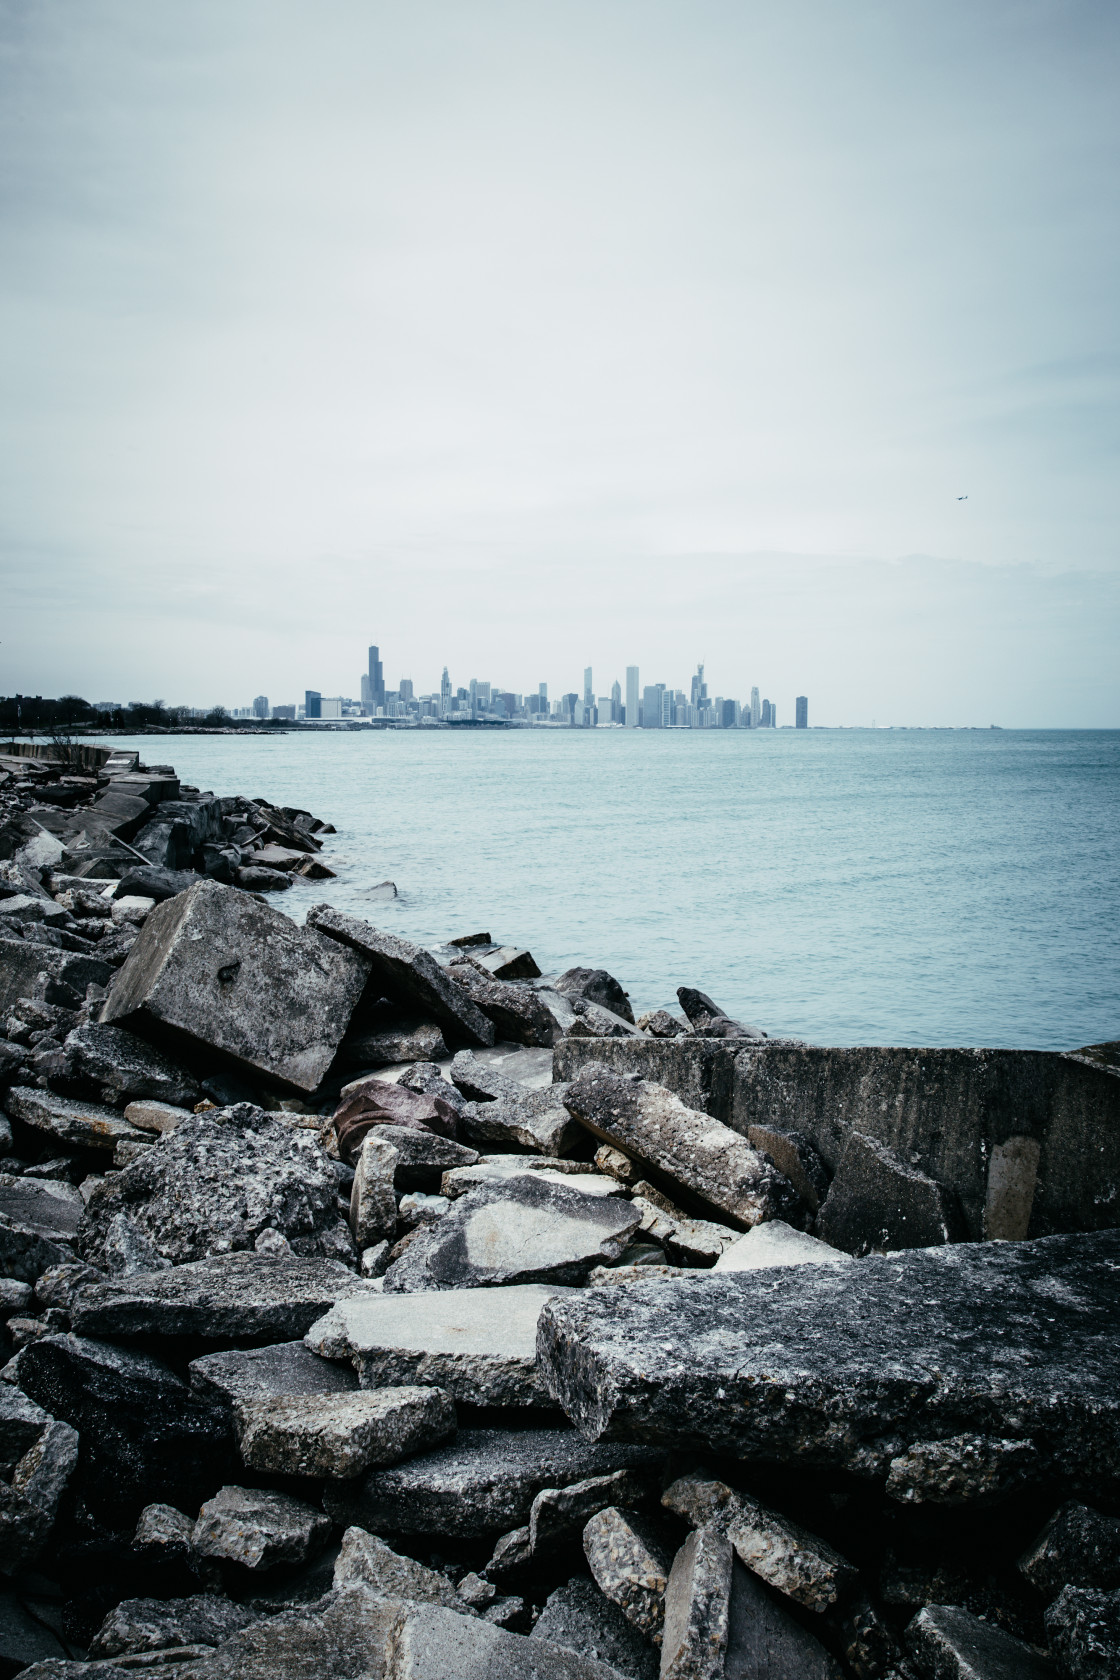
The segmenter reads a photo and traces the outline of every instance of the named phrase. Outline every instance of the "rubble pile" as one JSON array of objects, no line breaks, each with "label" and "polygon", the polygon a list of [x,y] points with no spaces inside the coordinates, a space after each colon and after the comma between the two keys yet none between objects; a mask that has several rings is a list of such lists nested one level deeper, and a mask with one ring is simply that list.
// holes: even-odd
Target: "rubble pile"
[{"label": "rubble pile", "polygon": [[[808,1119],[795,1042],[733,1020],[697,988],[637,1021],[623,987],[602,968],[544,976],[528,951],[475,933],[427,951],[322,904],[298,927],[240,880],[302,817],[249,801],[215,815],[215,838],[172,852],[183,788],[148,800],[109,776],[102,798],[148,801],[127,842],[98,822],[97,779],[32,774],[20,760],[6,818],[4,1012],[0,1020],[0,1354],[0,1671],[34,1680],[100,1680],[142,1668],[165,1680],[331,1675],[333,1680],[763,1680],[1085,1679],[1120,1674],[1120,1237],[1108,1180],[1083,1172],[1083,1222],[1010,1241],[976,1240],[967,1187],[932,1172],[920,1139],[895,1150],[857,1110]],[[136,871],[192,870],[150,892],[99,897],[146,833],[153,853]],[[751,1120],[734,1106],[770,1057],[786,1093]],[[1090,1063],[1097,1104],[1115,1102],[1116,1056],[1097,1046]],[[977,1140],[1000,1187],[1011,1157]],[[126,928],[131,938],[112,964],[94,954]],[[1046,1138],[1022,1158],[1046,1173]]]}]

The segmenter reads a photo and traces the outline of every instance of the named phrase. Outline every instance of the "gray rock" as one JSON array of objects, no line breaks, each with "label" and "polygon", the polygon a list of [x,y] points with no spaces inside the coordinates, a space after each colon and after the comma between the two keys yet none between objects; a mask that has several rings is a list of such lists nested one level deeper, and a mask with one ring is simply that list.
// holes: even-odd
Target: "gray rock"
[{"label": "gray rock", "polygon": [[842,1670],[823,1645],[770,1596],[756,1578],[737,1561],[733,1565],[727,1647],[723,1670],[724,1680],[843,1680]]},{"label": "gray rock", "polygon": [[618,1607],[588,1578],[576,1576],[550,1595],[530,1635],[531,1639],[544,1641],[606,1664],[628,1680],[658,1680],[658,1659],[654,1648],[629,1622]]},{"label": "gray rock", "polygon": [[1030,1478],[1037,1469],[1038,1453],[1032,1442],[970,1433],[915,1444],[890,1462],[886,1487],[887,1495],[903,1504],[927,1502],[948,1505],[962,1505],[981,1498],[1001,1497]]},{"label": "gray rock", "polygon": [[598,1170],[615,1178],[623,1185],[632,1186],[643,1181],[642,1170],[628,1155],[610,1145],[600,1145],[595,1154],[594,1160]]},{"label": "gray rock", "polygon": [[112,1277],[122,1278],[169,1268],[171,1262],[160,1254],[147,1234],[138,1227],[126,1213],[119,1211],[109,1219],[97,1258],[106,1272]]},{"label": "gray rock", "polygon": [[503,1535],[496,1542],[485,1572],[487,1576],[500,1584],[520,1574],[531,1563],[530,1527],[526,1524]]},{"label": "gray rock", "polygon": [[143,1598],[123,1600],[105,1619],[89,1644],[90,1657],[97,1658],[152,1651],[194,1644],[216,1646],[259,1619],[258,1612],[227,1598],[205,1594],[170,1600]]},{"label": "gray rock", "polygon": [[68,1060],[70,1077],[93,1086],[103,1103],[120,1107],[136,1099],[152,1099],[179,1107],[192,1106],[198,1099],[198,1084],[187,1071],[133,1034],[116,1027],[91,1024],[77,1028],[67,1036],[64,1047]]},{"label": "gray rock", "polygon": [[741,1271],[813,1264],[852,1265],[852,1257],[809,1234],[795,1229],[783,1221],[775,1219],[755,1227],[727,1246],[715,1261],[715,1271]]},{"label": "gray rock", "polygon": [[29,1087],[13,1087],[8,1093],[6,1105],[10,1114],[35,1129],[49,1134],[60,1143],[73,1147],[113,1151],[120,1140],[142,1135],[113,1108],[59,1096],[50,1091]]},{"label": "gray rock", "polygon": [[198,1337],[231,1342],[291,1340],[301,1335],[338,1300],[371,1293],[371,1286],[336,1261],[316,1259],[278,1259],[267,1255],[236,1253],[85,1289],[73,1308],[73,1324],[80,1334],[119,1337],[146,1335]]},{"label": "gray rock", "polygon": [[50,1537],[61,1500],[78,1460],[78,1434],[68,1423],[49,1419],[37,1439],[16,1463],[9,1483],[0,1481],[0,1571],[10,1575],[34,1562]]},{"label": "gray rock", "polygon": [[[443,1196],[455,1199],[482,1184],[503,1183],[514,1177],[530,1174],[543,1180],[564,1185],[583,1194],[595,1196],[619,1196],[624,1193],[621,1184],[606,1175],[585,1170],[573,1172],[558,1168],[556,1157],[530,1156],[506,1153],[480,1156],[474,1166],[455,1168],[444,1174],[440,1184]],[[587,1167],[587,1163],[565,1162],[564,1167],[576,1166]]]},{"label": "gray rock", "polygon": [[149,1034],[165,1036],[194,1050],[216,1050],[241,1069],[301,1091],[314,1091],[326,1073],[370,972],[369,960],[308,929],[300,929],[287,917],[234,888],[206,879],[152,911],[114,984],[100,1018],[107,1023],[136,1024]]},{"label": "gray rock", "polygon": [[428,1022],[394,1031],[349,1033],[343,1042],[340,1053],[349,1066],[378,1067],[402,1063],[434,1062],[447,1056],[448,1051],[440,1028]]},{"label": "gray rock", "polygon": [[776,1217],[801,1223],[800,1202],[788,1180],[737,1133],[707,1115],[690,1109],[663,1087],[610,1074],[601,1066],[592,1065],[569,1087],[564,1100],[571,1113],[596,1136],[684,1188],[745,1229]]},{"label": "gray rock", "polygon": [[511,983],[493,978],[477,960],[468,957],[453,962],[446,972],[490,1023],[496,1039],[536,1047],[550,1048],[560,1036],[554,1017],[541,995],[528,985]]},{"label": "gray rock", "polygon": [[336,1481],[352,1479],[376,1467],[394,1464],[405,1456],[428,1449],[456,1431],[455,1404],[443,1390],[431,1387],[391,1387],[354,1393],[283,1397],[238,1402],[235,1408],[237,1438],[243,1461],[254,1470],[273,1474],[325,1478]]},{"label": "gray rock", "polygon": [[435,1224],[450,1209],[451,1199],[442,1195],[413,1191],[402,1196],[397,1209],[399,1225],[408,1231],[419,1226]]},{"label": "gray rock", "polygon": [[661,1680],[723,1680],[728,1631],[733,1563],[733,1551],[725,1533],[716,1526],[695,1529],[674,1557],[664,1596],[664,1623],[660,1672]]},{"label": "gray rock", "polygon": [[0,1591],[0,1672],[34,1674],[45,1677],[58,1668],[77,1667],[66,1662],[60,1654],[69,1649],[52,1627],[49,1619],[51,1611],[58,1612],[57,1604],[44,1604],[26,1592]]},{"label": "gray rock", "polygon": [[6,1019],[20,999],[28,998],[62,1002],[59,992],[66,994],[66,1007],[77,1008],[82,1003],[88,985],[108,986],[114,972],[108,964],[92,956],[48,947],[20,938],[0,938],[0,1018]]},{"label": "gray rock", "polygon": [[678,1001],[694,1032],[701,1036],[719,1038],[741,1038],[755,1041],[765,1039],[767,1035],[758,1028],[747,1026],[732,1019],[706,994],[694,988],[678,987],[677,992]]},{"label": "gray rock", "polygon": [[957,1606],[933,1605],[923,1608],[906,1629],[906,1645],[924,1673],[934,1680],[1053,1680],[1054,1670],[1050,1662],[1033,1648],[999,1628]]},{"label": "gray rock", "polygon": [[815,1213],[828,1192],[830,1180],[828,1172],[818,1152],[808,1137],[801,1132],[783,1130],[771,1125],[752,1125],[747,1127],[747,1137],[752,1146],[771,1157],[781,1172],[788,1178],[811,1212]]},{"label": "gray rock", "polygon": [[669,1039],[689,1035],[690,1029],[687,1024],[663,1009],[643,1013],[637,1020],[636,1024],[641,1031],[659,1039]]},{"label": "gray rock", "polygon": [[568,1036],[579,1036],[597,1038],[612,1038],[643,1037],[639,1029],[624,1018],[598,1004],[576,996],[569,1001],[574,1018],[566,1030]]},{"label": "gray rock", "polygon": [[377,1136],[397,1150],[397,1158],[394,1181],[396,1190],[404,1192],[415,1190],[438,1191],[443,1172],[473,1165],[480,1159],[478,1151],[450,1139],[409,1127],[383,1125],[374,1127],[368,1135]]},{"label": "gray rock", "polygon": [[850,1607],[840,1626],[840,1650],[852,1673],[860,1680],[890,1680],[905,1674],[905,1661],[902,1651],[891,1630],[867,1597],[862,1597]]},{"label": "gray rock", "polygon": [[542,1308],[558,1291],[546,1285],[526,1285],[494,1291],[470,1290],[435,1291],[403,1297],[382,1294],[341,1302],[307,1331],[306,1346],[325,1359],[351,1361],[364,1388],[424,1382],[444,1388],[457,1402],[488,1406],[542,1406],[549,1401],[535,1374],[536,1326]]},{"label": "gray rock", "polygon": [[529,1553],[534,1556],[582,1530],[590,1518],[608,1507],[631,1510],[650,1505],[655,1491],[653,1474],[648,1467],[625,1469],[586,1479],[563,1488],[545,1488],[533,1500],[529,1520]]},{"label": "gray rock", "polygon": [[446,1576],[394,1551],[381,1539],[356,1525],[346,1529],[334,1568],[334,1583],[337,1588],[356,1582],[363,1583],[381,1596],[439,1605],[463,1613],[463,1600]]},{"label": "gray rock", "polygon": [[545,1487],[561,1487],[597,1475],[654,1461],[649,1449],[631,1446],[592,1446],[574,1432],[542,1429],[514,1430],[461,1430],[453,1443],[389,1469],[374,1471],[358,1486],[329,1485],[324,1491],[324,1504],[334,1518],[379,1532],[426,1533],[466,1539],[507,1531],[527,1523],[534,1498]]},{"label": "gray rock", "polygon": [[540,978],[541,971],[528,950],[514,946],[503,946],[477,957],[478,964],[495,979],[508,981]]},{"label": "gray rock", "polygon": [[257,1573],[281,1564],[295,1565],[305,1563],[323,1547],[330,1531],[330,1520],[321,1512],[287,1494],[227,1485],[203,1504],[192,1533],[192,1548],[199,1557],[235,1563]]},{"label": "gray rock", "polygon": [[48,1269],[73,1260],[72,1248],[84,1206],[79,1192],[70,1184],[37,1178],[0,1174],[0,1267],[15,1289],[21,1280],[24,1287],[32,1283]]},{"label": "gray rock", "polygon": [[586,1196],[561,1184],[541,1181],[540,1175],[527,1174],[500,1184],[480,1186],[455,1202],[437,1225],[422,1232],[385,1274],[385,1291],[395,1293],[532,1283],[581,1284],[594,1266],[619,1258],[640,1217],[630,1204],[612,1199]]},{"label": "gray rock", "polygon": [[324,905],[317,905],[308,913],[307,925],[362,956],[369,968],[371,994],[384,997],[438,1025],[449,1044],[493,1044],[495,1035],[490,1021],[431,955],[420,947],[382,931],[357,918]]},{"label": "gray rock", "polygon": [[105,1274],[97,1269],[73,1260],[68,1260],[62,1264],[52,1268],[40,1276],[35,1282],[35,1294],[37,1302],[44,1308],[58,1308],[69,1313],[80,1290],[90,1283],[105,1282]]},{"label": "gray rock", "polygon": [[1120,1587],[1120,1522],[1084,1505],[1070,1502],[1059,1508],[1018,1563],[1019,1572],[1049,1601],[1066,1586],[1104,1590]]},{"label": "gray rock", "polygon": [[135,1127],[146,1133],[160,1135],[173,1131],[180,1123],[191,1118],[192,1110],[149,1099],[141,1099],[125,1104],[124,1117]]},{"label": "gray rock", "polygon": [[453,1139],[459,1135],[462,1102],[452,1086],[441,1080],[442,1090],[432,1089],[422,1093],[372,1073],[345,1087],[341,1101],[332,1118],[340,1160],[354,1164],[363,1137],[371,1131],[389,1126],[416,1129]]},{"label": "gray rock", "polygon": [[655,1521],[609,1506],[592,1517],[584,1528],[583,1545],[591,1572],[603,1593],[620,1607],[627,1619],[655,1644],[662,1644],[665,1593],[674,1554],[666,1533]]},{"label": "gray rock", "polygon": [[362,1249],[394,1235],[397,1221],[397,1206],[394,1190],[398,1153],[393,1145],[372,1131],[365,1134],[358,1151],[350,1202],[350,1228],[357,1248]]},{"label": "gray rock", "polygon": [[470,1618],[439,1607],[421,1607],[409,1613],[391,1641],[386,1668],[386,1680],[618,1680],[611,1668],[571,1651],[505,1631],[482,1618]]},{"label": "gray rock", "polygon": [[1035,1441],[1038,1473],[1070,1488],[1115,1486],[1120,1475],[1120,1434],[1115,1411],[1115,1375],[1108,1352],[1120,1299],[1120,1232],[1100,1232],[1011,1244],[962,1245],[870,1258],[853,1267],[812,1266],[788,1272],[711,1273],[611,1290],[592,1289],[545,1304],[538,1327],[538,1362],[544,1384],[590,1438],[621,1435],[738,1457],[842,1465],[862,1475],[885,1477],[892,1459],[943,1431],[982,1422],[994,1435]]},{"label": "gray rock", "polygon": [[156,1500],[189,1509],[232,1465],[234,1458],[226,1415],[196,1397],[173,1371],[150,1356],[73,1335],[53,1334],[31,1343],[20,1353],[19,1382],[24,1391],[50,1414],[77,1429],[81,1441],[78,1480],[86,1500],[130,1523],[144,1506]]},{"label": "gray rock", "polygon": [[359,1386],[355,1371],[317,1356],[300,1339],[256,1348],[230,1350],[206,1355],[192,1361],[189,1367],[191,1388],[203,1398],[230,1409],[241,1404],[270,1399],[351,1393]]},{"label": "gray rock", "polygon": [[49,1414],[33,1401],[18,1388],[5,1383],[0,1388],[0,1475],[10,1476],[17,1463],[39,1439],[52,1420]]},{"label": "gray rock", "polygon": [[150,1238],[157,1252],[176,1266],[210,1256],[250,1250],[264,1229],[278,1230],[301,1258],[331,1258],[353,1263],[354,1250],[349,1231],[338,1210],[336,1173],[311,1132],[282,1124],[247,1104],[197,1114],[93,1192],[81,1226],[79,1245],[84,1258],[99,1264],[110,1221],[123,1212]]},{"label": "gray rock", "polygon": [[481,1609],[495,1601],[497,1595],[495,1586],[472,1570],[459,1581],[457,1591],[460,1601],[473,1609]]},{"label": "gray rock", "polygon": [[[1064,1680],[1111,1680],[1120,1670],[1120,1590],[1104,1592],[1067,1585],[1046,1612],[1045,1625],[1050,1647]],[[1015,1672],[1034,1680],[1034,1676],[1050,1675],[1053,1671],[1047,1667],[1036,1670],[1022,1669]],[[1013,1670],[1007,1669],[1009,1680]],[[1004,1676],[997,1671],[999,1680]]]},{"label": "gray rock", "polygon": [[452,1082],[470,1102],[463,1115],[466,1133],[474,1143],[511,1143],[552,1157],[568,1154],[581,1137],[580,1128],[572,1122],[563,1103],[567,1087],[555,1085],[531,1090],[499,1069],[467,1052],[460,1052],[453,1060],[450,1071]]},{"label": "gray rock", "polygon": [[577,968],[566,970],[555,982],[555,989],[571,997],[578,997],[598,1005],[633,1025],[634,1017],[628,995],[617,981],[604,969]]},{"label": "gray rock", "polygon": [[25,1315],[31,1303],[33,1292],[30,1283],[11,1277],[0,1277],[0,1319],[6,1319],[17,1314]]},{"label": "gray rock", "polygon": [[[11,1085],[24,1082],[29,1075],[28,1069],[32,1059],[32,1052],[19,1044],[0,1040],[0,1091],[6,1091]],[[8,1154],[12,1152],[13,1143],[10,1126],[5,1118],[0,1129],[0,1154]]]},{"label": "gray rock", "polygon": [[951,1191],[869,1136],[853,1131],[842,1155],[833,1182],[818,1215],[817,1228],[823,1240],[834,1247],[855,1255],[911,1248],[923,1248],[957,1241],[965,1234]]},{"label": "gray rock", "polygon": [[514,1099],[524,1090],[524,1086],[506,1070],[491,1059],[478,1056],[470,1051],[459,1051],[452,1060],[447,1073],[450,1081],[465,1099],[474,1103],[499,1102],[506,1099]]},{"label": "gray rock", "polygon": [[182,1562],[189,1557],[194,1518],[166,1503],[153,1502],[141,1511],[132,1540],[132,1548],[142,1557],[167,1561]]}]

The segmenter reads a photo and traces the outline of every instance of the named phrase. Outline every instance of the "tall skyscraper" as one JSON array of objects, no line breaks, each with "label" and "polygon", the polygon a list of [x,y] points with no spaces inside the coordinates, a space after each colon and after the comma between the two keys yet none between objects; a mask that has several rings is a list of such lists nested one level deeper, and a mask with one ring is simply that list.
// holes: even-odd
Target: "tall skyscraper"
[{"label": "tall skyscraper", "polygon": [[797,696],[795,704],[796,708],[795,727],[799,729],[808,729],[808,701],[806,696]]},{"label": "tall skyscraper", "polygon": [[639,668],[635,666],[629,666],[626,671],[627,682],[626,691],[626,711],[625,722],[627,727],[637,727],[639,720]]},{"label": "tall skyscraper", "polygon": [[591,666],[584,669],[584,690],[583,695],[585,708],[589,708],[594,704],[593,687],[593,676]]},{"label": "tall skyscraper", "polygon": [[377,646],[369,646],[368,651],[368,675],[370,694],[370,703],[376,711],[385,707],[385,688],[382,664]]},{"label": "tall skyscraper", "polygon": [[254,698],[252,706],[252,710],[254,717],[261,719],[267,719],[269,715],[269,704],[267,696],[262,695]]},{"label": "tall skyscraper", "polygon": [[662,728],[662,697],[665,691],[663,683],[645,687],[642,700],[642,728]]},{"label": "tall skyscraper", "polygon": [[761,726],[761,708],[759,690],[756,686],[751,689],[750,711],[751,726],[756,728]]},{"label": "tall skyscraper", "polygon": [[[548,685],[545,681],[538,685],[538,695],[541,700],[547,701],[548,697]],[[548,708],[542,708],[543,711]]]},{"label": "tall skyscraper", "polygon": [[622,708],[622,693],[620,684],[616,680],[611,687],[611,698],[610,721],[617,724],[621,722]]},{"label": "tall skyscraper", "polygon": [[304,714],[307,719],[317,719],[321,717],[321,705],[322,697],[320,691],[305,691],[305,703]]}]

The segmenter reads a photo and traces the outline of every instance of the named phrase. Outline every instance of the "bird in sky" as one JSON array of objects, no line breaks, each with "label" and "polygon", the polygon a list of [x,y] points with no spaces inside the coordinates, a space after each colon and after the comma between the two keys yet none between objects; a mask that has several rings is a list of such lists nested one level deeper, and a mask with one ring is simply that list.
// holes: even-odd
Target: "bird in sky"
[{"label": "bird in sky", "polygon": [[958,502],[969,499],[967,495],[962,496],[957,497]]}]

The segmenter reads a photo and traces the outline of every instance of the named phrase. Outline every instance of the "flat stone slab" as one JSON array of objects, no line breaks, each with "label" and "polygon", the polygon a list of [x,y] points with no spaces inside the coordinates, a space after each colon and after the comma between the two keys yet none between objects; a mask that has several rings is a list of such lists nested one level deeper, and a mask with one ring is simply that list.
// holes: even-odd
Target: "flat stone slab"
[{"label": "flat stone slab", "polygon": [[319,1357],[299,1339],[256,1348],[231,1350],[205,1355],[191,1362],[189,1372],[192,1390],[204,1397],[230,1408],[237,1404],[282,1397],[307,1396],[352,1392],[359,1386],[356,1372],[348,1367]]},{"label": "flat stone slab", "polygon": [[1026,1643],[964,1609],[945,1605],[933,1605],[923,1608],[906,1629],[906,1644],[924,1672],[951,1680],[1055,1680],[1056,1671],[1049,1661]]},{"label": "flat stone slab", "polygon": [[344,1532],[332,1579],[336,1588],[359,1581],[385,1597],[437,1604],[461,1614],[465,1611],[463,1601],[447,1576],[395,1551],[378,1537],[355,1525]]},{"label": "flat stone slab", "polygon": [[484,1183],[499,1183],[528,1173],[547,1182],[559,1183],[586,1195],[619,1197],[625,1193],[625,1187],[608,1175],[590,1171],[568,1172],[556,1170],[549,1157],[530,1157],[512,1154],[482,1155],[474,1164],[454,1167],[443,1175],[440,1187],[442,1195],[456,1198]]},{"label": "flat stone slab", "polygon": [[253,1469],[272,1474],[347,1480],[429,1448],[456,1431],[455,1405],[445,1391],[432,1387],[400,1386],[346,1394],[280,1397],[238,1403],[235,1410],[237,1440],[243,1461]]},{"label": "flat stone slab", "polygon": [[[543,1406],[549,1402],[536,1374],[536,1325],[545,1303],[564,1291],[546,1285],[523,1285],[494,1290],[448,1290],[403,1296],[378,1295],[342,1301],[310,1328],[305,1339],[309,1357],[351,1362],[364,1388],[427,1382],[443,1388],[459,1402],[488,1406]],[[246,1358],[246,1355],[215,1355],[212,1359]]]},{"label": "flat stone slab", "polygon": [[86,1288],[72,1310],[73,1327],[81,1335],[119,1337],[143,1335],[203,1337],[210,1340],[272,1342],[299,1337],[339,1299],[373,1293],[371,1286],[337,1261],[317,1259],[277,1258],[240,1252]]},{"label": "flat stone slab", "polygon": [[323,1513],[287,1494],[228,1485],[202,1505],[192,1533],[192,1548],[198,1556],[236,1563],[254,1572],[266,1570],[278,1564],[301,1564],[322,1547],[330,1532],[330,1523]]},{"label": "flat stone slab", "polygon": [[534,1640],[543,1640],[609,1665],[628,1680],[658,1680],[659,1662],[656,1650],[630,1623],[615,1603],[604,1595],[595,1583],[585,1577],[575,1576],[549,1596],[530,1636]]},{"label": "flat stone slab", "polygon": [[568,1649],[504,1630],[481,1618],[466,1617],[437,1606],[415,1607],[393,1634],[384,1680],[619,1680],[608,1665]]},{"label": "flat stone slab", "polygon": [[652,1441],[745,1459],[788,1460],[840,1466],[869,1478],[887,1478],[893,1466],[925,1444],[961,1435],[1030,1444],[1030,1476],[1094,1490],[1120,1485],[1120,1389],[1115,1329],[1120,1306],[1120,1231],[1057,1236],[1018,1244],[962,1245],[870,1257],[858,1263],[636,1283],[624,1290],[589,1290],[545,1304],[538,1327],[538,1365],[545,1386],[589,1438]]},{"label": "flat stone slab", "polygon": [[811,1264],[851,1264],[851,1256],[804,1232],[795,1229],[782,1220],[771,1220],[754,1228],[729,1245],[716,1260],[714,1269],[718,1271],[753,1270]]},{"label": "flat stone slab", "polygon": [[145,1135],[124,1118],[118,1110],[102,1105],[59,1096],[50,1091],[16,1086],[9,1091],[5,1105],[10,1115],[70,1146],[112,1151],[121,1139],[143,1139]]},{"label": "flat stone slab", "polygon": [[65,1240],[76,1234],[85,1205],[79,1191],[71,1184],[0,1173],[0,1215],[40,1234]]},{"label": "flat stone slab", "polygon": [[565,1486],[620,1469],[658,1461],[658,1454],[640,1446],[590,1444],[573,1430],[460,1430],[452,1444],[389,1469],[374,1471],[362,1482],[346,1488],[337,1484],[324,1489],[324,1504],[333,1518],[381,1533],[427,1533],[466,1538],[496,1534],[527,1524],[534,1498],[543,1488]]}]

